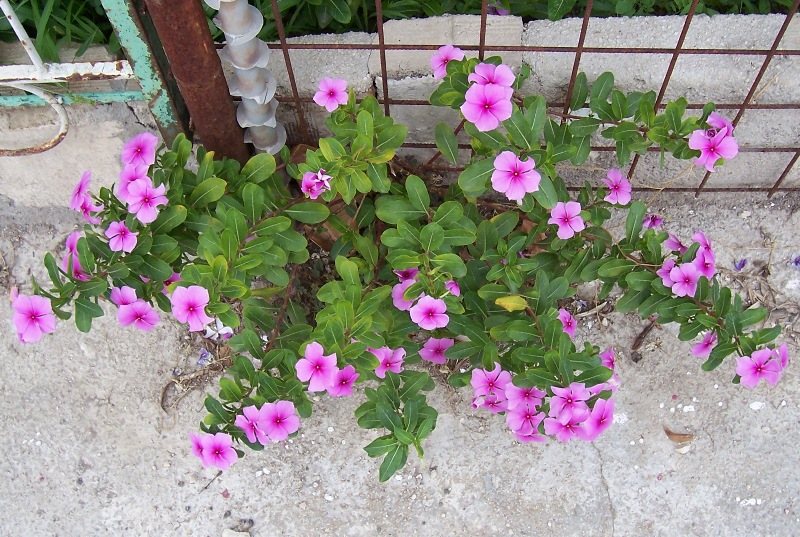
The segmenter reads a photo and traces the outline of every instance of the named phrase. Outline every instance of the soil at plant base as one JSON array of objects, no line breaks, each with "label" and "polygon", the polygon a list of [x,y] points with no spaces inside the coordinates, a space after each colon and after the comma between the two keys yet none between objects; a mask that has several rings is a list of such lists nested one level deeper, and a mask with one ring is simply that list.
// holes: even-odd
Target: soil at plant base
[{"label": "soil at plant base", "polygon": [[[618,349],[619,390],[614,425],[592,445],[581,442],[522,445],[514,441],[502,417],[471,409],[469,393],[440,384],[429,398],[440,413],[437,429],[427,441],[425,463],[412,456],[407,467],[384,485],[377,482],[378,463],[361,450],[377,433],[356,428],[352,413],[364,398],[360,388],[350,399],[321,398],[295,438],[246,456],[225,473],[204,469],[190,453],[188,435],[205,415],[202,399],[215,388],[214,358],[206,358],[210,375],[197,375],[190,384],[175,384],[176,375],[199,371],[199,345],[216,348],[165,317],[151,334],[119,328],[112,309],[85,335],[66,322],[38,344],[23,346],[16,339],[9,306],[2,308],[0,420],[6,435],[0,466],[0,534],[33,536],[146,535],[307,535],[660,535],[795,536],[800,526],[800,466],[796,465],[800,415],[797,366],[792,364],[777,387],[751,390],[731,384],[734,362],[729,360],[714,372],[704,373],[671,326],[653,328],[632,360],[631,344],[648,323],[633,315],[595,312],[580,317],[580,337]],[[744,293],[748,301],[759,301],[772,309],[773,320],[786,326],[791,358],[796,361],[800,272],[788,262],[800,249],[794,230],[800,229],[798,196],[707,195],[697,200],[687,196],[660,196],[652,209],[666,218],[665,228],[685,239],[702,228],[713,242],[722,277]],[[20,207],[3,198],[0,204],[0,285],[30,292],[30,276],[44,279],[43,253],[62,250],[65,237],[80,223],[70,210]],[[580,313],[594,308],[591,286],[573,306]],[[734,259],[747,258],[746,278],[732,269]],[[618,217],[613,224],[618,235],[624,225]]]}]

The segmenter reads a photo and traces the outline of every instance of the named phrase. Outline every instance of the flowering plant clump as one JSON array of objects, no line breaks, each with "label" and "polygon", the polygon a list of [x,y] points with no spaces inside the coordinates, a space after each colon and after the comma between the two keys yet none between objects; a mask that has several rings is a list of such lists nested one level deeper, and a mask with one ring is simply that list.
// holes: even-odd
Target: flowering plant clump
[{"label": "flowering plant clump", "polygon": [[[405,464],[411,448],[423,457],[422,443],[436,425],[437,413],[424,394],[435,387],[427,363],[446,373],[452,387],[472,386],[472,406],[501,416],[519,442],[593,440],[611,425],[620,381],[615,372],[615,350],[575,341],[577,321],[565,307],[579,283],[599,281],[601,301],[618,288],[617,310],[679,324],[679,340],[699,339],[691,351],[709,371],[736,353],[734,382],[750,387],[777,382],[789,360],[786,345],[774,346],[780,327],[763,327],[765,308],[749,307],[719,282],[711,239],[699,231],[689,239],[662,232],[663,220],[631,197],[632,186],[617,168],[598,174],[573,196],[557,172],[558,163],[582,164],[589,156],[592,135],[614,139],[619,166],[653,146],[712,171],[738,151],[732,125],[708,105],[699,117],[685,117],[686,101],[680,98],[657,113],[655,92],[625,94],[613,88],[613,75],[605,72],[590,86],[585,75],[578,75],[568,109],[582,112],[551,119],[544,98],[517,93],[529,69],[517,75],[497,57],[478,62],[450,45],[438,51],[431,65],[441,82],[430,102],[461,111],[474,154],[455,184],[445,188],[430,186],[417,175],[398,175],[390,165],[408,130],[384,115],[374,96],[358,101],[341,80],[325,78],[314,101],[332,112],[326,123],[333,134],[305,153],[304,163],[284,165],[301,194],[291,195],[272,156],[260,153],[243,166],[199,148],[197,172],[186,168],[192,145],[180,136],[169,149],[157,149],[153,135],[138,135],[123,150],[124,168],[114,189],[92,194],[88,172],[75,188],[70,207],[82,213],[88,224],[67,239],[67,251],[60,265],[49,253],[44,260],[53,286],[47,290],[34,281],[34,295],[14,297],[14,320],[21,342],[33,342],[56,329],[56,320],[73,316],[79,330],[88,331],[104,300],[117,305],[119,324],[149,331],[161,320],[157,308],[231,348],[231,365],[219,382],[219,396],[205,399],[208,414],[189,444],[204,466],[227,469],[247,447],[257,451],[295,434],[312,411],[311,393],[346,398],[361,383],[364,401],[355,412],[358,426],[382,431],[365,449],[371,457],[383,457],[378,478],[386,480]],[[306,237],[324,235],[337,274],[318,289],[316,309],[305,309],[293,299],[300,267],[310,259]],[[442,122],[436,129],[436,144],[443,157],[458,162],[456,132]],[[604,227],[614,211],[626,212],[624,236],[614,237]],[[481,197],[493,193],[505,202],[484,204]]]}]

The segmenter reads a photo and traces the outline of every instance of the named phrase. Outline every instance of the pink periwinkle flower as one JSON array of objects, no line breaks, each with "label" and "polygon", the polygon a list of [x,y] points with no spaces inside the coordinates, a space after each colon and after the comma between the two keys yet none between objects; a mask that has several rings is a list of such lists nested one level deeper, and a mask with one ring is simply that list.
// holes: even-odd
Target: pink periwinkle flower
[{"label": "pink periwinkle flower", "polygon": [[440,365],[445,364],[447,359],[445,355],[446,350],[453,346],[455,343],[455,339],[445,338],[429,338],[420,350],[419,352],[421,359]]},{"label": "pink periwinkle flower", "polygon": [[147,179],[148,166],[142,165],[137,165],[127,164],[120,173],[119,182],[116,186],[116,194],[119,199],[127,203],[130,195],[128,189],[132,183],[140,179]]},{"label": "pink periwinkle flower", "polygon": [[444,45],[431,57],[430,64],[434,74],[434,78],[441,79],[446,76],[446,67],[448,62],[454,60],[459,61],[464,59],[464,52],[460,49],[451,45]]},{"label": "pink periwinkle flower", "polygon": [[504,391],[508,404],[509,411],[519,406],[526,407],[533,409],[541,405],[542,401],[546,394],[545,392],[535,387],[520,388],[509,381],[505,386]]},{"label": "pink periwinkle flower", "polygon": [[448,292],[454,296],[458,297],[461,293],[460,287],[459,287],[458,283],[453,280],[445,282],[445,287]]},{"label": "pink periwinkle flower", "polygon": [[708,278],[709,280],[713,278],[716,272],[715,257],[711,250],[698,250],[698,251],[692,263],[699,272],[702,275]]},{"label": "pink periwinkle flower", "polygon": [[586,441],[593,441],[612,424],[613,420],[614,406],[615,404],[613,399],[606,400],[601,398],[596,401],[589,417],[582,423],[580,428],[576,430],[577,435],[582,439]]},{"label": "pink periwinkle flower", "polygon": [[782,362],[780,355],[776,357],[772,349],[765,348],[760,350],[754,351],[751,356],[745,356],[737,359],[737,363],[735,371],[741,378],[741,384],[750,388],[754,388],[763,377],[770,385],[775,386],[779,380],[783,371]]},{"label": "pink periwinkle flower", "polygon": [[499,1],[492,4],[489,4],[487,8],[487,14],[492,15],[496,15],[505,16],[510,15],[510,10],[503,8]]},{"label": "pink periwinkle flower", "polygon": [[380,378],[385,378],[386,372],[389,371],[396,373],[400,373],[403,369],[402,365],[406,354],[406,350],[401,347],[397,349],[393,350],[385,346],[378,349],[367,348],[368,351],[378,358],[379,364],[375,370],[375,374]]},{"label": "pink periwinkle flower", "polygon": [[149,303],[140,299],[132,303],[120,305],[118,310],[117,317],[121,326],[125,327],[133,325],[140,330],[145,331],[151,331],[160,320],[158,314]]},{"label": "pink periwinkle flower", "polygon": [[601,179],[609,188],[610,192],[603,200],[613,204],[625,205],[629,203],[631,199],[632,186],[628,179],[622,175],[620,171],[612,168],[608,172],[607,179]]},{"label": "pink periwinkle flower", "polygon": [[399,283],[403,283],[410,280],[414,281],[416,277],[419,273],[419,269],[415,268],[407,268],[409,269],[397,270],[392,271],[398,276]]},{"label": "pink periwinkle flower", "polygon": [[409,311],[412,321],[418,324],[422,329],[429,330],[446,327],[449,322],[449,317],[446,313],[446,305],[443,300],[434,298],[426,295],[423,295],[414,306],[411,307]]},{"label": "pink periwinkle flower", "polygon": [[491,393],[485,396],[476,397],[473,403],[473,407],[478,408],[478,407],[487,409],[491,413],[495,414],[508,411],[508,403],[504,391],[498,391],[494,393]]},{"label": "pink periwinkle flower", "polygon": [[168,204],[168,200],[165,195],[166,187],[164,184],[154,187],[152,181],[148,178],[143,178],[135,181],[128,186],[128,210],[136,215],[137,219],[144,224],[148,224],[152,222],[157,218],[158,212],[157,206]]},{"label": "pink periwinkle flower", "polygon": [[238,460],[238,456],[236,452],[233,448],[233,442],[232,437],[228,434],[220,432],[212,435],[207,433],[199,435],[190,432],[190,436],[192,443],[192,454],[200,458],[204,468],[215,467],[221,470],[225,470]]},{"label": "pink periwinkle flower", "polygon": [[299,360],[295,366],[298,379],[302,382],[309,382],[308,391],[313,392],[318,392],[325,391],[334,384],[338,371],[336,354],[324,355],[323,347],[318,342],[313,342],[308,344],[305,350],[304,358]]},{"label": "pink periwinkle flower", "polygon": [[123,221],[119,221],[111,223],[105,232],[105,236],[109,239],[109,248],[113,251],[131,252],[136,247],[138,232],[133,232],[129,230]]},{"label": "pink periwinkle flower", "polygon": [[669,233],[669,237],[664,241],[664,245],[672,251],[676,251],[680,253],[680,254],[684,254],[688,249],[675,235]]},{"label": "pink periwinkle flower", "polygon": [[335,79],[326,77],[321,80],[318,86],[318,90],[313,97],[314,102],[320,106],[325,107],[328,112],[332,112],[337,109],[340,105],[344,105],[348,102],[347,83],[344,79]]},{"label": "pink periwinkle flower", "polygon": [[788,366],[788,349],[787,345],[783,342],[777,349],[773,349],[773,359],[777,359],[782,370]]},{"label": "pink periwinkle flower", "polygon": [[558,202],[555,207],[551,210],[551,217],[548,221],[549,224],[558,224],[557,236],[562,239],[568,239],[572,237],[577,233],[585,229],[585,225],[580,213],[582,208],[579,202],[569,201],[571,202]]},{"label": "pink periwinkle flower", "polygon": [[124,145],[121,156],[122,164],[138,166],[151,166],[155,161],[155,154],[158,143],[158,138],[154,135],[150,133],[143,133],[136,136]]},{"label": "pink periwinkle flower", "polygon": [[536,192],[539,188],[541,177],[539,173],[535,171],[535,161],[531,158],[522,160],[514,153],[510,151],[503,151],[494,160],[494,170],[491,177],[492,187],[497,191],[506,195],[509,200],[520,202],[527,193]]},{"label": "pink periwinkle flower", "polygon": [[72,210],[81,211],[85,199],[89,194],[89,190],[91,179],[91,171],[85,171],[72,193],[70,203],[70,207]]},{"label": "pink periwinkle flower", "polygon": [[300,421],[293,403],[289,401],[281,400],[272,403],[267,403],[263,405],[260,414],[261,419],[258,423],[259,427],[263,429],[265,433],[272,441],[277,442],[286,440],[290,434],[296,432],[299,428]]},{"label": "pink periwinkle flower", "polygon": [[134,289],[128,286],[124,286],[120,287],[115,287],[111,289],[110,298],[111,301],[118,306],[128,305],[132,304],[138,300],[138,298]]},{"label": "pink periwinkle flower", "polygon": [[330,190],[330,184],[331,176],[325,174],[325,169],[321,169],[316,172],[308,172],[304,173],[301,183],[301,191],[312,199],[316,199],[323,193]]},{"label": "pink periwinkle flower", "polygon": [[495,84],[507,88],[511,88],[515,81],[515,77],[512,71],[507,65],[501,64],[497,66],[486,63],[481,63],[475,66],[474,72],[468,76],[468,81],[481,85]]},{"label": "pink periwinkle flower", "polygon": [[613,370],[615,369],[615,364],[616,358],[615,353],[615,349],[612,347],[600,352],[599,356],[601,359],[601,365],[610,369]]},{"label": "pink periwinkle flower", "polygon": [[215,320],[205,313],[205,307],[210,302],[208,290],[203,287],[197,285],[193,285],[188,287],[177,287],[170,297],[170,301],[172,306],[172,312],[180,323],[189,323],[189,331],[203,331],[205,326]]},{"label": "pink periwinkle flower", "polygon": [[656,214],[646,214],[643,220],[643,227],[650,229],[654,229],[659,227],[663,225],[664,219],[660,216]]},{"label": "pink periwinkle flower", "polygon": [[337,372],[332,385],[327,388],[328,395],[334,397],[352,396],[352,387],[360,375],[355,370],[354,366],[348,365]]},{"label": "pink periwinkle flower", "polygon": [[78,258],[77,243],[81,236],[81,232],[77,231],[71,233],[66,240],[66,251],[65,256],[62,258],[61,267],[63,271],[68,272],[70,261],[72,264],[72,277],[79,281],[87,281],[91,276],[81,265]]},{"label": "pink periwinkle flower", "polygon": [[83,199],[80,209],[81,210],[84,221],[88,222],[95,225],[99,224],[101,221],[101,219],[92,215],[92,213],[96,213],[103,210],[103,204],[95,205],[93,204],[92,199],[90,195],[86,195]]},{"label": "pink periwinkle flower", "polygon": [[491,371],[483,369],[473,369],[470,383],[474,390],[474,395],[477,397],[486,396],[492,394],[503,393],[503,399],[505,399],[505,389],[511,382],[511,373],[502,369],[499,363],[495,363],[495,368]]},{"label": "pink periwinkle flower", "polygon": [[408,311],[412,306],[415,300],[407,300],[403,299],[405,291],[415,283],[414,279],[410,279],[394,285],[391,294],[394,307],[401,311]]},{"label": "pink periwinkle flower", "polygon": [[701,244],[698,252],[703,251],[707,251],[712,252],[712,244],[710,240],[700,231],[696,231],[692,236],[692,241]]},{"label": "pink periwinkle flower", "polygon": [[564,332],[569,335],[570,339],[574,338],[577,326],[577,321],[570,313],[570,312],[563,308],[558,309],[558,318],[562,323]]},{"label": "pink periwinkle flower", "polygon": [[[537,442],[546,442],[547,438],[539,433],[537,428],[532,431],[528,434],[524,434],[518,430],[514,434],[516,440],[522,443]],[[542,412],[541,415],[544,419],[544,415]]]},{"label": "pink periwinkle flower", "polygon": [[12,319],[16,329],[19,340],[24,344],[38,342],[43,335],[54,331],[56,326],[56,320],[50,300],[37,295],[27,296],[19,294],[12,304],[14,312]]},{"label": "pink periwinkle flower", "polygon": [[691,149],[698,150],[702,153],[694,162],[697,166],[704,166],[708,172],[715,172],[714,165],[720,158],[725,159],[733,159],[738,153],[738,144],[731,134],[733,127],[725,120],[721,116],[717,115],[714,122],[718,125],[722,125],[722,128],[711,128],[707,130],[700,129],[693,132],[689,137],[688,144]]},{"label": "pink periwinkle flower", "polygon": [[511,117],[513,109],[511,101],[511,89],[494,84],[483,85],[473,84],[465,94],[466,101],[461,107],[461,112],[468,121],[472,122],[479,131],[483,132],[490,131],[498,127],[500,123]]},{"label": "pink periwinkle flower", "polygon": [[590,398],[590,393],[585,387],[585,383],[577,383],[573,382],[569,386],[564,388],[558,387],[553,387],[552,390],[554,394],[550,401],[550,416],[559,419],[563,424],[571,420],[579,423],[585,420],[589,415],[590,411],[585,401]]},{"label": "pink periwinkle flower", "polygon": [[169,286],[174,283],[182,281],[180,273],[173,272],[169,278],[163,282],[162,294],[167,295],[169,294]]},{"label": "pink periwinkle flower", "polygon": [[670,273],[676,264],[674,259],[666,259],[660,269],[655,272],[662,280],[663,285],[666,287],[671,288],[676,282],[670,278]]},{"label": "pink periwinkle flower", "polygon": [[235,425],[241,429],[245,434],[249,442],[253,443],[257,442],[263,445],[267,445],[270,441],[270,437],[266,433],[263,428],[264,423],[267,418],[266,404],[259,411],[254,404],[249,406],[242,408],[242,414],[237,416],[235,420]]},{"label": "pink periwinkle flower", "polygon": [[514,432],[526,436],[533,434],[538,430],[539,425],[545,417],[544,413],[526,405],[518,405],[513,408],[509,408],[506,415],[506,422],[509,428]]},{"label": "pink periwinkle flower", "polygon": [[733,135],[734,128],[731,122],[716,112],[712,112],[709,117],[707,121],[708,124],[719,131],[723,131],[729,136]]},{"label": "pink periwinkle flower", "polygon": [[[577,419],[573,416],[572,418],[561,417],[557,418],[551,417],[544,419],[544,428],[547,435],[555,436],[558,441],[566,443],[578,435],[578,431],[580,430],[582,421]],[[589,414],[587,410],[587,419]]]},{"label": "pink periwinkle flower", "polygon": [[692,263],[684,263],[673,268],[669,274],[669,278],[674,282],[671,287],[674,294],[679,297],[684,296],[694,296],[697,288],[697,283],[702,275]]},{"label": "pink periwinkle flower", "polygon": [[694,356],[702,358],[707,358],[710,354],[717,341],[717,334],[713,330],[705,333],[703,339],[698,343],[692,346],[691,352]]}]

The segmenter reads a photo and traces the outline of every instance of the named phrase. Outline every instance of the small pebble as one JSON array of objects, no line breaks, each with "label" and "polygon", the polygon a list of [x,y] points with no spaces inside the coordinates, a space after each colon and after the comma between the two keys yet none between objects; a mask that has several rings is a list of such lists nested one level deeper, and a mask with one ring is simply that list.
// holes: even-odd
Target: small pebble
[{"label": "small pebble", "polygon": [[327,502],[331,502],[333,500],[333,496],[329,495],[330,494],[326,494],[325,493],[324,498]]},{"label": "small pebble", "polygon": [[684,407],[683,408],[683,412],[693,412],[695,411],[695,407],[692,405],[688,405]]}]

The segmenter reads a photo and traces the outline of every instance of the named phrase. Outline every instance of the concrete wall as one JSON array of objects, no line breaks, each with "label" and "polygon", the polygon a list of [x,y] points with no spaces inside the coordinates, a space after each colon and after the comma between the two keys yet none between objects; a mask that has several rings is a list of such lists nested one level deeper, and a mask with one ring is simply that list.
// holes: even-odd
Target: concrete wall
[{"label": "concrete wall", "polygon": [[[684,55],[679,58],[666,93],[667,100],[684,96],[691,102],[740,103],[745,97],[765,58],[759,55]],[[383,94],[379,52],[366,50],[291,50],[291,61],[301,97],[312,97],[319,79],[325,76],[345,78],[356,91]],[[683,48],[698,48],[768,50],[784,20],[784,15],[750,16],[695,16]],[[587,30],[585,46],[617,48],[637,47],[674,48],[685,20],[683,16],[592,19]],[[659,90],[670,60],[670,54],[620,54],[584,52],[580,67],[592,80],[603,71],[612,71],[621,91]],[[386,22],[384,30],[386,44],[478,44],[479,17],[460,15]],[[487,45],[576,47],[582,20],[536,21],[525,24],[516,16],[488,18]],[[553,102],[564,99],[574,59],[574,53],[514,52],[499,55],[517,70],[524,62],[534,72],[523,88],[524,93],[540,93]],[[800,146],[800,111],[753,110],[743,116],[735,133],[741,147]],[[405,99],[426,99],[437,85],[428,63],[433,51],[386,51],[389,97]],[[764,186],[773,184],[791,158],[791,153],[744,153],[709,179],[708,187]],[[800,57],[775,55],[756,93],[754,103],[800,103]],[[432,142],[436,122],[445,120],[455,127],[460,118],[456,110],[393,104],[391,114],[409,127],[409,142]],[[644,158],[636,173],[638,185],[696,186],[702,177],[700,169],[675,177],[687,167],[685,162],[669,162],[661,169],[657,154]],[[378,43],[377,34],[356,33],[290,39],[289,43]],[[275,49],[270,64],[278,80],[280,97],[292,96],[281,52]],[[315,133],[326,134],[324,111],[312,103],[303,107]],[[800,50],[800,21],[793,20],[778,50]],[[292,106],[284,103],[279,114],[292,135],[299,136]],[[594,153],[584,168],[608,167],[615,164],[612,154]],[[584,179],[586,170],[561,169],[569,181]],[[800,186],[800,169],[794,169],[783,186]],[[406,152],[418,161],[432,155],[433,151],[415,150]],[[737,110],[722,112],[731,119]]]}]

